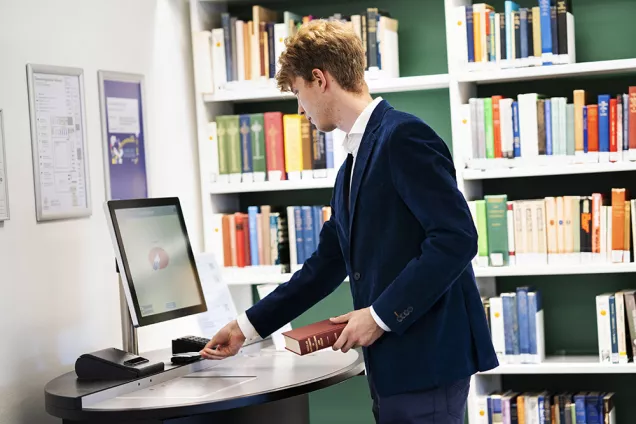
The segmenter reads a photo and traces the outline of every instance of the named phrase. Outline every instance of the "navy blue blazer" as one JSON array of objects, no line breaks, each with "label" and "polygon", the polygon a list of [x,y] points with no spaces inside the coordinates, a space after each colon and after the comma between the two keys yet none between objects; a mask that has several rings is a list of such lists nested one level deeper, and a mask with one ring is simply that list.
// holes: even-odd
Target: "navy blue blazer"
[{"label": "navy blue blazer", "polygon": [[370,118],[361,142],[349,190],[350,163],[346,160],[338,172],[331,203],[332,215],[321,231],[318,248],[291,279],[245,312],[260,336],[265,337],[297,317],[332,292],[349,276],[354,310],[371,306],[391,331],[385,333],[374,343],[363,351],[368,372],[378,394],[382,396],[427,389],[497,367],[498,363],[471,263],[477,252],[477,232],[465,199],[457,187],[452,157],[445,143],[428,125],[413,115],[395,110],[385,99],[377,105]]}]

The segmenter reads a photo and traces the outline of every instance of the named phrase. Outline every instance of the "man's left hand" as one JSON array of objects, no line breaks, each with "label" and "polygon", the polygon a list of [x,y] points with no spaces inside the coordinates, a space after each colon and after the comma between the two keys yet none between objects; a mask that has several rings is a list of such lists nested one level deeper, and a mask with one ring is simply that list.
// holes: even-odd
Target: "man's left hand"
[{"label": "man's left hand", "polygon": [[341,350],[345,354],[349,349],[357,347],[367,347],[376,341],[384,332],[382,328],[378,326],[371,313],[370,308],[353,311],[348,313],[331,319],[331,323],[339,323],[348,322],[337,341],[333,346],[333,350]]}]

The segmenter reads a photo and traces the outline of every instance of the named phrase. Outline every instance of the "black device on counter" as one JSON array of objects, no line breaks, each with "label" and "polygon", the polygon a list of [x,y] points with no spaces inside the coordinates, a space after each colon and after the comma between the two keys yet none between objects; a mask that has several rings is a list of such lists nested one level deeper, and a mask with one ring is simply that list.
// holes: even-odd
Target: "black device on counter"
[{"label": "black device on counter", "polygon": [[166,368],[163,362],[151,362],[146,358],[115,348],[108,348],[94,352],[83,354],[76,360],[75,367],[75,371],[79,379],[90,380],[125,380],[138,378],[161,372]]},{"label": "black device on counter", "polygon": [[200,352],[206,345],[210,340],[202,337],[192,336],[185,336],[172,340],[172,352],[173,354],[193,352]]},{"label": "black device on counter", "polygon": [[172,363],[177,365],[186,364],[190,363],[195,362],[201,359],[201,355],[197,352],[189,352],[185,353],[181,353],[173,354],[171,361]]}]

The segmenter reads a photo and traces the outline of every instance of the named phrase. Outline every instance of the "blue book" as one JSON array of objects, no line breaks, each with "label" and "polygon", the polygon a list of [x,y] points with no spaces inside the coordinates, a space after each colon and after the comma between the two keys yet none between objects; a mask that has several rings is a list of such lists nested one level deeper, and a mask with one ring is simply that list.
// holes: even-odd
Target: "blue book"
[{"label": "blue book", "polygon": [[327,169],[331,169],[335,168],[334,160],[333,137],[333,133],[328,131],[325,135],[326,151],[326,165]]},{"label": "blue book", "polygon": [[512,50],[513,46],[512,42],[514,31],[514,23],[512,17],[512,12],[519,11],[519,5],[515,2],[510,0],[506,0],[504,3],[505,20],[506,34],[506,57],[509,59],[514,59],[514,55],[512,54]]},{"label": "blue book", "polygon": [[548,155],[559,154],[559,149],[554,150],[552,135],[552,116],[551,111],[552,107],[550,98],[546,98],[544,102],[544,117],[546,137],[546,154]]},{"label": "blue book", "polygon": [[253,161],[252,146],[250,125],[250,116],[247,114],[239,115],[239,129],[241,140],[241,167],[242,173],[249,173],[253,172]]},{"label": "blue book", "polygon": [[516,290],[516,297],[517,311],[519,330],[519,349],[521,356],[522,362],[526,362],[529,357],[530,350],[529,341],[529,325],[528,302],[528,287],[518,287]]},{"label": "blue book", "polygon": [[304,253],[304,257],[305,261],[311,257],[315,250],[313,220],[314,222],[312,207],[310,206],[301,206],[303,223],[302,227],[303,229]]},{"label": "blue book", "polygon": [[520,38],[521,54],[521,58],[527,58],[528,56],[528,8],[521,8],[519,12],[520,12],[520,32],[521,40]]},{"label": "blue book", "polygon": [[501,395],[492,395],[492,412],[490,415],[492,419],[493,423],[497,423],[502,422],[502,417],[503,411]]},{"label": "blue book", "polygon": [[295,206],[294,208],[295,232],[296,242],[296,246],[297,264],[304,264],[306,258],[305,254],[304,239],[303,218],[303,214],[300,206]]},{"label": "blue book", "polygon": [[582,393],[578,393],[574,395],[574,403],[575,409],[576,423],[572,424],[587,424],[586,419],[586,395],[583,391]]},{"label": "blue book", "polygon": [[539,340],[539,338],[543,339],[544,335],[542,330],[543,322],[543,315],[541,295],[539,291],[534,289],[528,293],[528,308],[529,324],[528,328],[529,334],[529,347],[531,362],[536,363],[542,362],[544,358],[544,351],[543,347],[539,352],[539,345],[544,346],[544,340]]},{"label": "blue book", "polygon": [[503,293],[501,296],[504,321],[505,354],[508,356],[519,355],[520,351],[519,343],[517,314],[516,301],[516,293]]},{"label": "blue book", "polygon": [[488,53],[489,53],[488,57],[490,62],[496,62],[496,45],[495,41],[496,37],[495,32],[495,12],[491,11],[489,14],[489,23],[490,33],[488,36]]},{"label": "blue book", "polygon": [[248,206],[248,219],[250,246],[250,257],[252,266],[259,266],[258,236],[257,218],[258,210],[258,206]]},{"label": "blue book", "polygon": [[603,409],[603,396],[598,392],[591,392],[586,395],[586,424],[604,424]]},{"label": "blue book", "polygon": [[226,70],[226,77],[228,82],[234,80],[233,75],[233,66],[232,43],[231,18],[230,13],[224,12],[221,15],[221,25],[223,29],[224,39],[225,60]]},{"label": "blue book", "polygon": [[625,151],[629,150],[629,94],[622,94],[623,118],[623,150]]},{"label": "blue book", "polygon": [[313,217],[314,239],[314,251],[317,250],[320,238],[320,233],[322,229],[322,206],[313,206]]},{"label": "blue book", "polygon": [[474,32],[473,13],[473,9],[472,4],[465,7],[466,19],[465,17],[466,23],[467,38],[468,54],[468,62],[475,62],[474,51]]},{"label": "blue book", "polygon": [[550,0],[539,0],[540,16],[541,40],[541,48],[542,54],[552,54],[552,50],[553,46],[552,42],[552,38],[551,23],[552,25],[551,13]]},{"label": "blue book", "polygon": [[512,104],[513,129],[513,147],[514,157],[521,157],[520,144],[519,116],[519,109],[517,101],[513,101]]},{"label": "blue book", "polygon": [[588,153],[588,119],[587,106],[583,104],[582,110],[583,118],[583,135],[584,153]]},{"label": "blue book", "polygon": [[598,130],[599,152],[605,152],[609,153],[609,107],[610,95],[598,95]]},{"label": "blue book", "polygon": [[539,424],[544,424],[546,423],[545,418],[545,403],[546,397],[542,394],[538,394],[537,397],[537,410],[539,417]]}]

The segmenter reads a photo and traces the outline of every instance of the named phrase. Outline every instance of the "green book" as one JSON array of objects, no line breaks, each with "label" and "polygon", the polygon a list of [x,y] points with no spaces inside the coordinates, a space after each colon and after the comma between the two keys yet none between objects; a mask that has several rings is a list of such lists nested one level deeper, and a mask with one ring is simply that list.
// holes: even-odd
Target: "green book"
[{"label": "green book", "polygon": [[262,113],[258,113],[254,114],[250,114],[252,150],[253,164],[253,172],[257,173],[258,172],[263,173],[263,178],[266,171],[266,153],[264,127],[264,118]]},{"label": "green book", "polygon": [[229,165],[229,174],[242,174],[241,159],[241,142],[239,128],[239,115],[228,115],[226,118],[226,136],[228,141],[227,143],[229,155],[228,161]]},{"label": "green book", "polygon": [[488,233],[486,213],[486,204],[485,200],[476,200],[477,220],[478,244],[478,258],[481,266],[488,266]]},{"label": "green book", "polygon": [[491,159],[495,158],[494,149],[494,140],[493,119],[492,102],[492,98],[484,98],[484,127],[485,131],[486,153],[486,158]]},{"label": "green book", "polygon": [[488,239],[488,252],[491,266],[507,266],[509,262],[508,249],[507,200],[507,195],[486,195],[484,198],[485,202]]},{"label": "green book", "polygon": [[226,124],[226,116],[222,115],[216,117],[217,131],[217,143],[219,166],[219,175],[229,175],[229,159],[228,144]]}]

